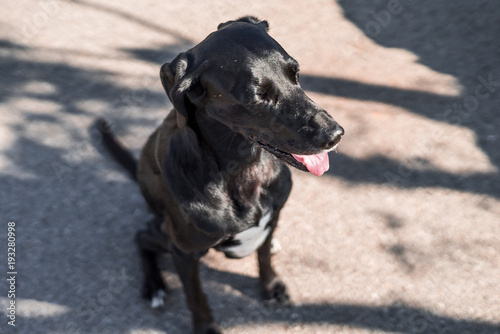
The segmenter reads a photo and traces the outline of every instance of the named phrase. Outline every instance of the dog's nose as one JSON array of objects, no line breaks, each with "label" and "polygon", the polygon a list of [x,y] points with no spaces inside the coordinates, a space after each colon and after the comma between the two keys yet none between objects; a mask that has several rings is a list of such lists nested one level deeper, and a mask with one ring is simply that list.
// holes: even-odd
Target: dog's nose
[{"label": "dog's nose", "polygon": [[344,129],[338,124],[336,124],[328,131],[323,132],[320,136],[317,137],[317,142],[318,146],[326,150],[333,148],[334,146],[338,144],[341,139],[341,136],[344,135]]}]

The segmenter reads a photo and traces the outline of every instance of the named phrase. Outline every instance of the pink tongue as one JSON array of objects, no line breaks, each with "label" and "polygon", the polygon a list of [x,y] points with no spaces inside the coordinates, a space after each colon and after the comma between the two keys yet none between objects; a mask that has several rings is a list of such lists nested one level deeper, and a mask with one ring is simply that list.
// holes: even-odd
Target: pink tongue
[{"label": "pink tongue", "polygon": [[323,153],[315,155],[299,155],[291,154],[297,161],[302,162],[311,173],[315,175],[320,176],[329,169],[329,159],[327,153]]}]

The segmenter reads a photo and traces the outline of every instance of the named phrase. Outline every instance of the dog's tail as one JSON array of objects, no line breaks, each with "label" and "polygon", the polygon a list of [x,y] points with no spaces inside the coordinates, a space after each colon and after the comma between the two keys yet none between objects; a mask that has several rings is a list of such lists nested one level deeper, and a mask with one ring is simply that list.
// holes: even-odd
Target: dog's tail
[{"label": "dog's tail", "polygon": [[117,162],[121,164],[127,171],[136,182],[137,180],[137,161],[129,150],[123,146],[113,133],[110,124],[103,118],[99,118],[96,122],[97,129],[101,135],[103,144]]}]

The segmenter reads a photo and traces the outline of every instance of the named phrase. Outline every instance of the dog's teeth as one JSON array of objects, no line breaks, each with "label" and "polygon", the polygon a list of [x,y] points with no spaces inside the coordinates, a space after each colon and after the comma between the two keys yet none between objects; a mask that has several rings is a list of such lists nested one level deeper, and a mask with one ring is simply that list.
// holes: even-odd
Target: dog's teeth
[{"label": "dog's teeth", "polygon": [[155,294],[151,300],[151,307],[154,309],[159,308],[164,306],[164,302],[165,292],[162,290],[158,290]]}]

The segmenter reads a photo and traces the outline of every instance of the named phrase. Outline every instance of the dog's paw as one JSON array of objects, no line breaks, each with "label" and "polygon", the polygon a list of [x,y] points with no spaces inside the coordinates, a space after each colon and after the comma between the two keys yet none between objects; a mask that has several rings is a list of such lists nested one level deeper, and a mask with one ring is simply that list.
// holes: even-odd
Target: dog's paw
[{"label": "dog's paw", "polygon": [[163,290],[157,290],[153,295],[150,301],[151,308],[156,309],[163,307],[165,303],[164,300],[165,300],[166,292]]},{"label": "dog's paw", "polygon": [[142,294],[144,299],[148,302],[152,309],[157,309],[163,307],[165,303],[164,301],[166,296],[166,286],[163,284],[152,284],[150,282],[144,285]]},{"label": "dog's paw", "polygon": [[218,325],[215,323],[211,323],[211,324],[195,330],[194,333],[197,334],[222,334],[222,332]]},{"label": "dog's paw", "polygon": [[263,285],[262,289],[263,293],[263,299],[280,305],[287,306],[291,305],[291,301],[286,286],[280,278],[277,277],[268,284]]},{"label": "dog's paw", "polygon": [[271,241],[271,255],[272,255],[276,254],[282,250],[281,244],[280,244],[279,240],[274,237],[273,238]]}]

